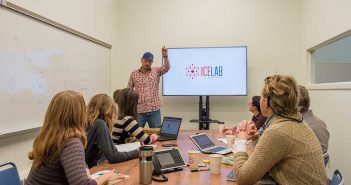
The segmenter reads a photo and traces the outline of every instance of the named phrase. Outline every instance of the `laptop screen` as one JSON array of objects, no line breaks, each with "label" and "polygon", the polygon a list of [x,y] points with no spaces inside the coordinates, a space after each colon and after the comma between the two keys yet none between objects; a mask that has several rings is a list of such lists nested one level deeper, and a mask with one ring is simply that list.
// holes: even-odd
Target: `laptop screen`
[{"label": "laptop screen", "polygon": [[201,149],[206,149],[210,147],[215,146],[215,145],[209,138],[206,134],[201,134],[193,136],[192,137],[193,139]]},{"label": "laptop screen", "polygon": [[160,132],[160,133],[173,135],[177,135],[179,130],[182,119],[180,118],[169,118],[165,117],[163,121],[162,126]]}]

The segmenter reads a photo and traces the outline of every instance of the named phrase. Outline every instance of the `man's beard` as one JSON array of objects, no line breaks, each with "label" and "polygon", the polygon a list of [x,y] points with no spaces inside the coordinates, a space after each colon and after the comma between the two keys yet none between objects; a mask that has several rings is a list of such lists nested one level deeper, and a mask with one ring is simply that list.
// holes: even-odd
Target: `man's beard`
[{"label": "man's beard", "polygon": [[149,66],[142,66],[143,71],[150,71],[151,69],[151,67]]}]

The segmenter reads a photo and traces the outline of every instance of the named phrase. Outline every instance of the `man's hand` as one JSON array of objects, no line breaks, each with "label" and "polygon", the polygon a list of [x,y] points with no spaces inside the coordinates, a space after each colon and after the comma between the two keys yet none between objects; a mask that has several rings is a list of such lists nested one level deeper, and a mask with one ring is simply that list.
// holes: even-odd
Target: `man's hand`
[{"label": "man's hand", "polygon": [[161,51],[162,53],[163,58],[164,57],[168,57],[168,49],[164,46],[165,47],[162,47]]}]

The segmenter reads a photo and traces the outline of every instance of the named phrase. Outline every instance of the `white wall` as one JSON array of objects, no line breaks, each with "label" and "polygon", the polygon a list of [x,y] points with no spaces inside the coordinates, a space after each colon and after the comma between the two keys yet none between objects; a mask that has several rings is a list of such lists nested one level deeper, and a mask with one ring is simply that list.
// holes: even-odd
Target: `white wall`
[{"label": "white wall", "polygon": [[[112,68],[115,68],[116,54],[117,47],[113,47],[117,44],[117,36],[116,32],[117,28],[117,1],[113,0],[78,0],[74,1],[66,0],[55,1],[35,0],[9,0],[9,1],[21,6],[36,13],[58,22],[69,27],[113,45],[112,46],[111,58],[112,62]],[[13,137],[2,139],[0,139],[0,162],[7,161],[14,161],[19,168],[20,175],[22,178],[27,176],[30,169],[31,163],[27,156],[28,152],[31,151],[33,141],[36,135],[36,132],[32,133],[22,134]]]},{"label": "white wall", "polygon": [[[286,73],[294,75],[299,82],[307,83],[306,58],[306,49],[311,47],[337,34],[345,31],[351,27],[350,14],[347,9],[351,4],[348,0],[327,0],[323,1],[315,0],[298,1],[294,0],[268,0],[264,1],[256,0],[249,1],[245,0],[142,0],[102,0],[98,1],[90,0],[78,1],[10,0],[42,15],[109,43],[113,45],[112,52],[112,90],[125,87],[131,71],[139,66],[142,53],[148,50],[155,54],[155,60],[154,65],[161,65],[160,48],[164,45],[172,47],[211,46],[225,46],[248,45],[248,97],[211,97],[211,118],[224,121],[228,124],[233,124],[243,119],[248,119],[250,115],[245,108],[249,97],[260,93],[264,77],[276,73]],[[317,114],[326,121],[331,134],[330,147],[330,153],[332,157],[332,163],[340,168],[346,176],[351,176],[351,171],[346,152],[350,139],[347,113],[351,100],[349,91],[327,90],[311,91],[312,107]],[[15,161],[19,167],[22,177],[27,175],[31,163],[26,157],[31,148],[35,133],[31,133],[0,140],[0,161]],[[197,124],[187,122],[198,116],[198,97],[162,97],[163,105],[162,114],[184,117],[183,129],[197,128]]]},{"label": "white wall", "polygon": [[[351,140],[350,129],[351,131],[350,116],[351,94],[350,90],[310,90],[311,102],[311,107],[317,115],[326,121],[328,129],[330,133],[329,149],[328,150],[331,156],[331,163],[332,167],[340,169],[346,179],[345,184],[349,184],[351,175],[351,165],[350,158],[348,153]],[[351,29],[351,13],[349,9],[351,6],[351,1],[347,0],[326,0],[322,1],[318,0],[307,0],[302,3],[303,7],[302,12],[303,21],[302,24],[303,52],[306,57],[306,50],[339,34]],[[304,84],[308,84],[307,79]],[[307,74],[307,69],[305,69],[305,73]]]},{"label": "white wall", "polygon": [[[294,75],[299,81],[305,78],[300,72],[303,68],[303,56],[301,52],[301,6],[300,1],[292,0],[268,0],[264,1],[256,0],[251,1],[243,0],[161,0],[144,1],[136,0],[119,0],[117,12],[118,16],[118,59],[116,73],[112,75],[112,89],[126,87],[130,72],[140,66],[140,59],[144,51],[152,51],[155,55],[154,66],[161,65],[161,55],[160,50],[162,46],[175,47],[218,46],[235,46],[248,45],[248,97],[211,97],[211,118],[224,121],[228,124],[234,124],[243,119],[247,119],[251,116],[247,110],[247,104],[249,97],[260,93],[264,78],[268,75],[276,73],[288,73]],[[162,97],[163,106],[161,110],[163,115],[183,117],[182,129],[198,128],[198,124],[188,123],[190,119],[198,118],[198,97]],[[172,67],[172,58],[169,59]]]}]

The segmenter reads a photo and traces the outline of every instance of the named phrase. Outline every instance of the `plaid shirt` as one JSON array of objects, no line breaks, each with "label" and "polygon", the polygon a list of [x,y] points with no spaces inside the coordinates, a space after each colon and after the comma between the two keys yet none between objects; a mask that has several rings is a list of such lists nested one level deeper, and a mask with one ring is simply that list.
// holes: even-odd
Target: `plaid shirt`
[{"label": "plaid shirt", "polygon": [[166,72],[163,66],[159,67],[151,68],[151,70],[145,74],[141,72],[141,69],[134,70],[131,74],[130,77],[128,84],[128,87],[137,91],[139,95],[138,104],[138,113],[142,113],[156,111],[160,109],[161,104],[159,94],[159,88],[160,76],[166,73],[167,71]]}]

